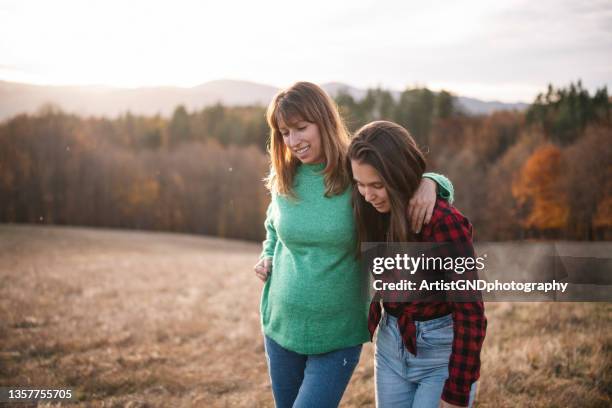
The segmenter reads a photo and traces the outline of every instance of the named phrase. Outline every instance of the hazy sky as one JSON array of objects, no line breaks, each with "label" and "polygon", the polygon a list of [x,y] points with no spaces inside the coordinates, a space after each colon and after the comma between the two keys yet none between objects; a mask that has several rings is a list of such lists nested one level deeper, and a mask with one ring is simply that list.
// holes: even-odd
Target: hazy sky
[{"label": "hazy sky", "polygon": [[434,89],[444,88],[461,95],[506,101],[531,101],[549,82],[561,86],[580,78],[589,89],[612,85],[612,1],[547,0],[509,1],[361,1],[311,0],[307,1],[219,0],[215,1],[65,0],[0,0],[0,79],[45,84],[95,84],[132,87],[156,85],[192,86],[214,79],[243,79],[283,87],[299,79],[317,82],[341,81],[357,87],[380,86],[401,90],[407,86],[424,85]]}]

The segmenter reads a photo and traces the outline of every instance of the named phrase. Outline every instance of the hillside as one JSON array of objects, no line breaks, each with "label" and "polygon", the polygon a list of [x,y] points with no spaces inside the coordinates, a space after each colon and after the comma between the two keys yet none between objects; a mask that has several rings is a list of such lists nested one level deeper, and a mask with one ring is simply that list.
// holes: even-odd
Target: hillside
[{"label": "hillside", "polygon": [[[65,111],[82,115],[105,116],[114,117],[127,111],[137,114],[150,115],[161,114],[168,117],[179,104],[185,105],[189,110],[199,109],[220,102],[226,105],[267,105],[279,88],[247,81],[225,80],[215,80],[191,88],[169,87],[151,87],[128,89],[99,86],[46,86],[0,81],[0,120],[25,112],[34,112],[45,104],[54,104],[60,106]],[[458,97],[459,103],[469,114],[486,114],[496,110],[525,109],[526,104],[507,104],[499,102],[486,102],[471,98]],[[321,85],[334,97],[340,89],[346,90],[357,99],[362,98],[367,91],[339,83],[331,83]]]}]

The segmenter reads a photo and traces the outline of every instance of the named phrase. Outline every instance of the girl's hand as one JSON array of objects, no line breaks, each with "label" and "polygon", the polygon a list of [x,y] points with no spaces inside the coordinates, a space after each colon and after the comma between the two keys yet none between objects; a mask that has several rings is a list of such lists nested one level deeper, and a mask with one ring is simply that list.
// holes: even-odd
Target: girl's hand
[{"label": "girl's hand", "polygon": [[272,268],[272,258],[262,258],[254,267],[254,269],[256,276],[264,282],[267,280]]},{"label": "girl's hand", "polygon": [[415,233],[419,233],[424,224],[428,224],[431,219],[437,196],[437,184],[432,180],[428,178],[422,178],[419,187],[409,202],[408,213],[412,229]]}]

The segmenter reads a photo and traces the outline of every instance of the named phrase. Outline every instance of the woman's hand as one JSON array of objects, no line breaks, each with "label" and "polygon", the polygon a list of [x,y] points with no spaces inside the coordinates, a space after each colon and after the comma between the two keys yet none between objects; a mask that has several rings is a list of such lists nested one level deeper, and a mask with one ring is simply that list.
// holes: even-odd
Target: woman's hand
[{"label": "woman's hand", "polygon": [[256,276],[264,282],[267,280],[272,268],[272,258],[262,258],[254,267],[254,269]]},{"label": "woman's hand", "polygon": [[422,178],[419,187],[409,202],[408,211],[408,216],[410,220],[412,229],[415,233],[419,233],[423,225],[430,222],[436,200],[437,192],[437,184],[432,180],[428,178]]}]

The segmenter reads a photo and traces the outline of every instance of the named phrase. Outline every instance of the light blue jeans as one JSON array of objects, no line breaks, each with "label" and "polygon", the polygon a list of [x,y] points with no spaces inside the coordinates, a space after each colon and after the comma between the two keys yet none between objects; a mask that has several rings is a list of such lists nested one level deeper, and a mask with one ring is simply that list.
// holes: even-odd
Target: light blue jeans
[{"label": "light blue jeans", "polygon": [[277,408],[337,408],[355,368],[358,364],[362,348],[362,344],[321,354],[303,355],[284,348],[267,336],[264,336],[265,347],[275,404]]},{"label": "light blue jeans", "polygon": [[[397,318],[384,313],[379,327],[376,341],[375,362],[376,403],[379,408],[395,407],[438,408],[448,371],[449,360],[452,349],[453,331],[453,323],[451,315],[423,322],[415,322],[417,333],[417,357],[409,352],[404,345],[397,324]],[[473,402],[477,387],[475,382],[471,389],[469,407]]]}]

